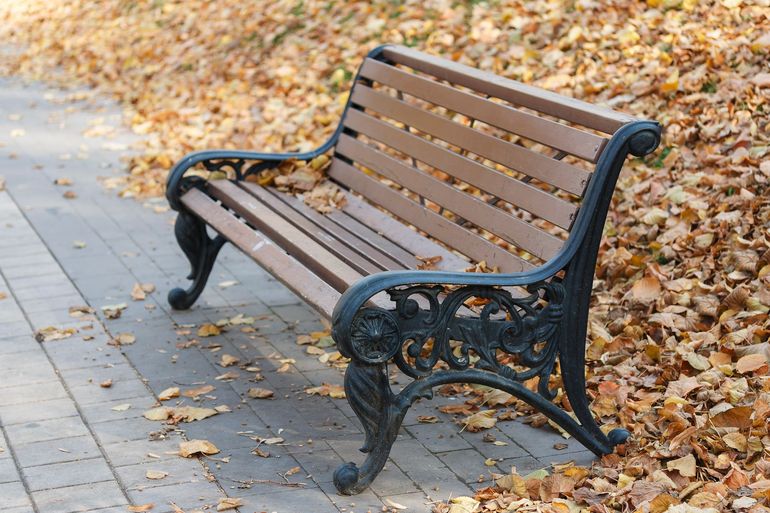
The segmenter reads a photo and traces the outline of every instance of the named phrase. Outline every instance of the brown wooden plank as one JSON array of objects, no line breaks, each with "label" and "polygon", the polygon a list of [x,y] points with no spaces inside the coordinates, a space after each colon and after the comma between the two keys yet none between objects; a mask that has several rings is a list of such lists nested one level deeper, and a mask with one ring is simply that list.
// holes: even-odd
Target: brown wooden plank
[{"label": "brown wooden plank", "polygon": [[181,202],[189,209],[261,266],[325,317],[331,319],[332,312],[341,294],[319,277],[275,245],[272,241],[239,220],[198,189],[193,188],[181,197]]},{"label": "brown wooden plank", "polygon": [[362,273],[371,274],[387,270],[399,270],[405,267],[341,228],[321,214],[306,205],[298,199],[288,194],[282,193],[274,189],[269,190],[257,184],[246,182],[238,182],[239,186],[258,198],[264,203],[299,228],[306,234],[340,258]]},{"label": "brown wooden plank", "polygon": [[597,161],[606,142],[607,138],[555,122],[481,97],[372,59],[366,59],[360,70],[361,76],[434,104],[439,105],[472,118],[578,157],[593,162]]},{"label": "brown wooden plank", "polygon": [[228,180],[216,180],[208,182],[207,190],[210,194],[247,221],[251,225],[263,232],[270,239],[337,290],[343,291],[349,286],[362,278],[361,273],[357,272],[346,263],[305,234],[256,198]]},{"label": "brown wooden plank", "polygon": [[477,261],[485,260],[490,267],[498,267],[504,272],[514,272],[533,268],[532,264],[523,259],[506,251],[480,236],[463,228],[444,217],[420,205],[375,179],[368,176],[348,163],[335,158],[329,170],[329,176],[338,182],[346,185],[375,203],[386,206],[388,210],[400,218]]},{"label": "brown wooden plank", "polygon": [[[373,258],[388,270],[409,269],[414,269],[419,261],[410,253],[365,227],[358,230],[352,230],[335,220],[335,213],[341,213],[342,209],[336,209],[326,215],[318,213],[298,199],[290,195],[280,193],[285,202],[294,208],[309,215],[316,214],[323,225],[342,239],[350,241],[352,247],[361,247],[361,251],[366,253],[367,258]],[[349,195],[348,191],[342,190],[342,194]],[[382,213],[383,217],[389,217],[388,214]]]},{"label": "brown wooden plank", "polygon": [[383,121],[359,112],[351,112],[345,125],[363,134],[476,187],[565,229],[569,229],[578,210],[576,205],[557,197],[530,184],[525,183],[433,143]]},{"label": "brown wooden plank", "polygon": [[346,192],[346,203],[341,211],[335,211],[328,215],[330,219],[349,230],[359,234],[381,249],[392,255],[402,255],[406,254],[409,262],[409,268],[417,269],[421,261],[413,256],[428,257],[440,256],[441,260],[435,264],[434,268],[440,270],[459,271],[468,267],[470,263],[456,254],[385,213],[350,192]]},{"label": "brown wooden plank", "polygon": [[[590,173],[569,164],[481,132],[374,90],[358,83],[352,94],[352,102],[374,111],[476,154],[577,195],[581,195],[590,177]],[[347,115],[344,123],[352,128],[352,123],[360,122],[360,111],[352,110]]]},{"label": "brown wooden plank", "polygon": [[476,91],[568,121],[610,134],[614,133],[619,127],[636,120],[632,116],[525,84],[449,60],[423,53],[406,47],[393,45],[386,48],[382,54],[388,60],[405,65],[448,82],[470,88]]},{"label": "brown wooden plank", "polygon": [[479,227],[487,230],[526,251],[544,260],[548,260],[560,250],[564,241],[474,196],[460,190],[412,166],[395,159],[356,139],[343,135],[335,151],[349,158],[421,196],[445,208]]},{"label": "brown wooden plank", "polygon": [[282,217],[298,228],[306,235],[318,243],[358,272],[364,275],[372,274],[389,269],[380,266],[350,248],[345,242],[338,239],[305,216],[285,203],[258,184],[247,182],[240,182],[236,184],[254,196]]}]

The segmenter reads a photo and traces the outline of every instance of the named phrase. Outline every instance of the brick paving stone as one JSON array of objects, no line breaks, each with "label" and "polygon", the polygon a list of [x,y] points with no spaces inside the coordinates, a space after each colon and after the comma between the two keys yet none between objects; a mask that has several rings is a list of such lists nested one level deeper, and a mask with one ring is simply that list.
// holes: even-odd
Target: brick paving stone
[{"label": "brick paving stone", "polygon": [[[566,439],[551,428],[547,426],[540,428],[534,428],[517,420],[515,421],[498,423],[497,427],[513,440],[522,443],[526,443],[527,451],[534,457],[539,458],[550,456],[556,456],[563,453],[579,451],[584,449],[582,445],[573,438]],[[558,449],[553,446],[559,444],[567,444],[567,449]]]},{"label": "brick paving stone", "polygon": [[106,461],[102,457],[77,461],[30,467],[24,468],[23,473],[29,490],[34,491],[67,487],[114,480],[114,476]]},{"label": "brick paving stone", "polygon": [[3,513],[36,513],[31,505],[27,506],[9,508],[0,507],[0,511]]},{"label": "brick paving stone", "polygon": [[73,417],[79,415],[74,402],[68,398],[62,398],[45,401],[26,403],[0,407],[0,419],[5,426],[53,419],[67,417]]},{"label": "brick paving stone", "polygon": [[132,378],[124,380],[114,380],[113,384],[108,388],[103,388],[97,383],[71,387],[70,391],[76,402],[80,405],[88,405],[105,402],[113,402],[120,400],[138,396],[149,392],[144,382],[136,378]]},{"label": "brick paving stone", "polygon": [[[167,486],[173,484],[193,482],[203,482],[207,480],[203,467],[198,460],[192,459],[177,458],[159,461],[155,461],[134,465],[116,467],[115,471],[126,489],[135,489],[159,486]],[[167,472],[167,476],[160,480],[151,480],[146,477],[147,470]]]},{"label": "brick paving stone", "polygon": [[[84,419],[90,424],[108,421],[113,421],[123,419],[128,419],[142,416],[143,412],[153,407],[156,403],[155,397],[145,395],[145,396],[120,399],[110,402],[81,406],[80,412]],[[128,405],[127,411],[121,408],[126,405]],[[120,410],[112,409],[116,407]]]},{"label": "brick paving stone", "polygon": [[62,418],[25,423],[6,426],[5,429],[12,446],[31,443],[87,435],[90,433],[80,417],[66,417]]},{"label": "brick paving stone", "polygon": [[142,417],[135,417],[96,423],[92,423],[90,427],[100,443],[104,445],[140,440],[148,439],[151,432],[156,431],[160,431],[163,427],[162,423],[155,421],[150,421]]},{"label": "brick paving stone", "polygon": [[502,473],[509,473],[514,466],[518,474],[522,475],[526,475],[531,472],[541,469],[547,469],[548,465],[533,457],[528,455],[522,457],[507,459],[497,462],[497,466]]},{"label": "brick paving stone", "polygon": [[25,352],[39,347],[39,343],[29,334],[10,338],[0,338],[0,354],[4,357],[10,354],[20,352]]},{"label": "brick paving stone", "polygon": [[14,450],[20,465],[24,468],[39,465],[43,465],[99,457],[101,453],[93,438],[89,435],[24,444],[14,445]]},{"label": "brick paving stone", "polygon": [[[459,435],[486,458],[499,459],[504,459],[524,456],[529,454],[526,450],[496,427],[479,433],[463,432]],[[493,443],[484,441],[484,436],[489,436],[493,437],[495,441],[505,443],[508,445],[497,445]]]},{"label": "brick paving stone", "polygon": [[113,465],[117,467],[121,466],[160,461],[174,458],[178,458],[179,440],[167,440],[152,441],[142,440],[123,442],[106,445],[103,448],[108,458]]},{"label": "brick paving stone", "polygon": [[[0,339],[11,338],[29,335],[29,326],[26,321],[15,321],[13,322],[4,322],[0,323]],[[3,387],[2,383],[0,383],[0,387]]]},{"label": "brick paving stone", "polygon": [[360,513],[377,512],[382,511],[384,504],[381,498],[370,489],[365,490],[354,496],[346,496],[338,494],[332,483],[328,482],[319,484],[321,489],[326,495],[329,500],[341,511],[345,513]]},{"label": "brick paving stone", "polygon": [[484,479],[481,482],[489,481],[489,470],[497,472],[497,467],[485,465],[485,457],[474,449],[463,449],[463,450],[440,453],[436,454],[441,461],[465,483],[472,487],[479,483],[479,478]]},{"label": "brick paving stone", "polygon": [[226,496],[214,483],[208,482],[195,482],[128,490],[127,493],[132,503],[139,504],[154,503],[158,505],[156,509],[162,511],[172,502],[183,510],[194,509],[208,509],[217,505],[219,498]]},{"label": "brick paving stone", "polygon": [[[57,399],[67,397],[67,392],[59,381],[49,381],[51,382],[40,383],[22,384],[4,388],[0,396],[0,407],[44,400]],[[0,388],[2,388],[2,383],[0,383]]]},{"label": "brick paving stone", "polygon": [[83,512],[99,508],[104,508],[129,504],[123,493],[116,482],[108,481],[97,483],[71,486],[64,488],[33,492],[32,496],[40,513],[68,513]]},{"label": "brick paving stone", "polygon": [[106,367],[112,365],[125,364],[125,358],[117,348],[105,344],[110,338],[98,333],[88,333],[95,338],[86,341],[81,337],[74,337],[68,340],[60,341],[54,344],[49,344],[44,348],[58,370],[63,371],[93,367]]},{"label": "brick paving stone", "polygon": [[27,507],[30,506],[30,502],[23,484],[19,481],[0,484],[0,504],[5,508]]},{"label": "brick paving stone", "polygon": [[[253,494],[244,494],[244,507],[240,508],[241,511],[274,512],[279,513],[312,511],[314,513],[339,513],[338,509],[333,505],[325,492],[317,488],[298,488],[294,489],[284,489],[271,493],[260,492]],[[371,512],[378,512],[383,504],[379,501],[379,506]],[[312,509],[307,509],[311,505]],[[364,512],[367,510],[359,510]]]},{"label": "brick paving stone", "polygon": [[429,450],[436,452],[441,452],[464,449],[472,447],[464,438],[459,435],[461,427],[455,424],[446,422],[440,422],[432,424],[419,424],[407,427],[406,430]]},{"label": "brick paving stone", "polygon": [[14,481],[19,481],[20,477],[16,468],[15,463],[11,458],[0,459],[0,484],[6,483]]}]

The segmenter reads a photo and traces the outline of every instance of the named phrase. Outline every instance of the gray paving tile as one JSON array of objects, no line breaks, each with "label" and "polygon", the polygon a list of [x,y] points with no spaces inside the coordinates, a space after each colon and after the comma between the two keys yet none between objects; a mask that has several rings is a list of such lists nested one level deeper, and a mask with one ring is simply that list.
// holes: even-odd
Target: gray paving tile
[{"label": "gray paving tile", "polygon": [[453,423],[443,422],[432,424],[418,424],[404,428],[415,438],[428,449],[434,452],[443,452],[463,449],[467,449],[473,447],[467,441],[458,434],[461,428]]},{"label": "gray paving tile", "polygon": [[5,406],[63,398],[68,397],[66,390],[58,380],[54,381],[42,383],[21,384],[5,388],[0,394],[0,407]]},{"label": "gray paving tile", "polygon": [[103,482],[72,486],[64,488],[40,491],[31,493],[40,513],[68,513],[83,512],[94,509],[125,505],[129,504],[116,482]]},{"label": "gray paving tile", "polygon": [[103,448],[111,464],[117,467],[121,466],[160,461],[174,458],[178,458],[179,441],[163,440],[156,441],[138,440],[105,445]]},{"label": "gray paving tile", "polygon": [[[177,458],[157,461],[134,465],[122,466],[115,469],[125,489],[135,489],[159,486],[167,486],[172,484],[194,482],[203,482],[207,480],[203,467],[199,461],[194,459]],[[167,476],[160,480],[151,480],[146,477],[148,470],[167,472]]]},{"label": "gray paving tile", "polygon": [[60,398],[47,401],[23,403],[6,406],[0,406],[0,419],[5,426],[60,418],[77,416],[78,412],[72,400],[68,398]]},{"label": "gray paving tile", "polygon": [[[548,426],[544,426],[540,428],[534,428],[517,420],[508,422],[501,422],[497,424],[497,428],[504,432],[506,435],[516,442],[526,446],[526,450],[533,456],[538,458],[583,450],[583,446],[573,438],[567,439],[564,438],[552,428]],[[566,449],[557,449],[564,444],[568,445]]]},{"label": "gray paving tile", "polygon": [[33,466],[95,458],[102,455],[93,438],[89,435],[25,444],[14,445],[15,454],[23,468]]},{"label": "gray paving tile", "polygon": [[17,337],[9,338],[0,338],[0,353],[5,359],[5,356],[13,353],[25,352],[39,348],[39,343],[34,338],[30,332],[29,334]]},{"label": "gray paving tile", "polygon": [[61,439],[65,438],[81,436],[90,434],[88,430],[80,417],[67,417],[55,419],[31,422],[6,426],[6,432],[12,446],[44,441]]},{"label": "gray paving tile", "polygon": [[105,388],[96,383],[88,385],[78,386],[74,386],[69,389],[71,393],[77,403],[83,406],[107,402],[114,403],[115,401],[149,394],[146,385],[137,378],[122,380],[114,380],[112,385],[108,388]]},{"label": "gray paving tile", "polygon": [[16,468],[15,463],[11,458],[7,458],[5,459],[0,459],[0,483],[6,483],[20,480],[20,477]]},{"label": "gray paving tile", "polygon": [[23,484],[19,481],[0,484],[0,504],[7,508],[25,507],[29,507],[31,503],[25,490]]},{"label": "gray paving tile", "polygon": [[34,492],[42,490],[67,487],[114,480],[114,476],[107,463],[103,458],[96,458],[69,462],[24,468],[23,472],[29,489]]},{"label": "gray paving tile", "polygon": [[[147,396],[119,399],[112,402],[91,404],[80,407],[81,414],[86,421],[91,424],[108,421],[115,421],[123,419],[129,419],[142,416],[144,411],[148,410],[157,403],[154,397],[147,395]],[[124,410],[122,406],[129,405],[128,409]],[[118,410],[112,409],[117,407]]]},{"label": "gray paving tile", "polygon": [[225,497],[224,493],[213,483],[207,482],[195,482],[128,490],[128,495],[133,503],[138,504],[154,503],[160,505],[168,505],[171,501],[183,510],[194,509],[208,509],[216,505],[220,497]]},{"label": "gray paving tile", "polygon": [[35,513],[35,512],[33,508],[30,503],[30,505],[28,506],[17,507],[9,508],[4,508],[0,509],[3,513]]},{"label": "gray paving tile", "polygon": [[[305,512],[310,504],[314,513],[339,513],[339,509],[334,506],[325,492],[318,488],[311,488],[281,489],[271,493],[259,492],[251,494],[244,490],[240,495],[244,500],[243,511],[287,512]],[[378,508],[370,510],[374,512],[380,511],[383,503],[379,502]],[[229,495],[236,495],[235,492]],[[362,512],[367,511],[362,508]]]}]

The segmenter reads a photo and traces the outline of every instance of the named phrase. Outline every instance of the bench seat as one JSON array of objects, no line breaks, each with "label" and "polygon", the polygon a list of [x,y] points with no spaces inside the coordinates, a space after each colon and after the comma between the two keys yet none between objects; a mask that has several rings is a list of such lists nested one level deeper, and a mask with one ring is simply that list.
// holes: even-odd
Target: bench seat
[{"label": "bench seat", "polygon": [[226,179],[208,182],[205,193],[195,187],[180,197],[186,208],[208,222],[211,227],[262,266],[327,319],[331,319],[333,310],[342,293],[363,277],[383,271],[418,270],[427,258],[433,260],[432,269],[460,271],[469,265],[468,261],[385,214],[347,191],[343,208],[327,215],[319,213],[291,194],[250,182],[233,183]]}]

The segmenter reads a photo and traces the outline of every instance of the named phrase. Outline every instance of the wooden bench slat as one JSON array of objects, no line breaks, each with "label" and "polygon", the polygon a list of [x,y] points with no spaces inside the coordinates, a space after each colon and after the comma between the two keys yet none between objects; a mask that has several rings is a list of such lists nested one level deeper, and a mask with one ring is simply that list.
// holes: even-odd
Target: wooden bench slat
[{"label": "wooden bench slat", "polygon": [[[397,99],[372,89],[361,84],[357,84],[352,93],[352,102],[457,146],[532,177],[549,183],[578,196],[582,194],[590,176],[588,172],[569,164],[481,132]],[[357,112],[354,110],[347,113],[345,124],[347,126],[356,121]],[[455,153],[445,148],[444,152]]]},{"label": "wooden bench slat", "polygon": [[542,259],[547,260],[557,253],[563,244],[563,240],[551,235],[524,221],[474,196],[461,191],[442,181],[414,167],[395,159],[356,139],[343,135],[337,147],[337,152],[355,161],[417,194],[444,207],[479,227],[489,231]]},{"label": "wooden bench slat", "polygon": [[330,219],[354,233],[358,234],[383,251],[387,252],[407,264],[410,269],[417,269],[421,261],[414,256],[427,257],[441,256],[441,260],[435,264],[434,269],[453,271],[460,271],[470,266],[469,262],[430,239],[379,210],[365,201],[346,191],[346,203],[341,210],[335,211],[327,215]]},{"label": "wooden bench slat", "polygon": [[185,207],[202,219],[210,226],[264,268],[272,275],[328,319],[330,320],[334,307],[342,294],[311,271],[307,267],[290,256],[272,242],[234,216],[200,190],[193,188],[180,198]]},{"label": "wooden bench slat", "polygon": [[562,96],[556,93],[525,84],[449,60],[422,53],[415,50],[399,46],[391,46],[384,49],[383,56],[390,61],[404,65],[446,81],[472,89],[476,91],[568,121],[609,134],[613,133],[623,125],[636,120],[631,116],[579,100]]},{"label": "wooden bench slat", "polygon": [[346,263],[315,241],[259,200],[228,180],[215,180],[208,183],[208,191],[225,205],[280,246],[337,290],[342,291],[363,277],[361,273],[357,272]]},{"label": "wooden bench slat", "polygon": [[272,189],[267,189],[257,184],[249,182],[238,182],[239,186],[258,198],[264,203],[291,222],[305,233],[363,274],[371,274],[385,270],[401,270],[405,267],[341,228],[321,214],[306,205],[300,200],[291,195]]},{"label": "wooden bench slat", "polygon": [[308,212],[300,212],[290,206],[260,185],[249,182],[240,182],[236,184],[258,199],[282,217],[298,228],[306,235],[315,241],[363,275],[371,274],[385,270],[404,269],[391,261],[388,265],[379,265],[352,248],[346,240],[341,240],[312,220]]},{"label": "wooden bench slat", "polygon": [[403,70],[373,59],[366,59],[360,71],[360,76],[390,87],[410,95],[444,107],[472,118],[578,157],[595,163],[606,143],[606,138],[501,104]]},{"label": "wooden bench slat", "polygon": [[[448,150],[388,123],[359,112],[351,113],[347,126],[358,132],[459,179],[550,222],[568,230],[574,219],[577,209],[576,205],[555,196],[536,187],[489,168],[471,159]],[[344,133],[339,142],[346,137]]]},{"label": "wooden bench slat", "polygon": [[329,176],[352,189],[377,204],[387,206],[388,210],[407,222],[413,225],[477,261],[486,261],[490,267],[498,267],[504,272],[514,272],[532,268],[532,264],[521,258],[512,254],[469,230],[463,228],[440,215],[422,206],[345,162],[335,158],[329,170]]}]

